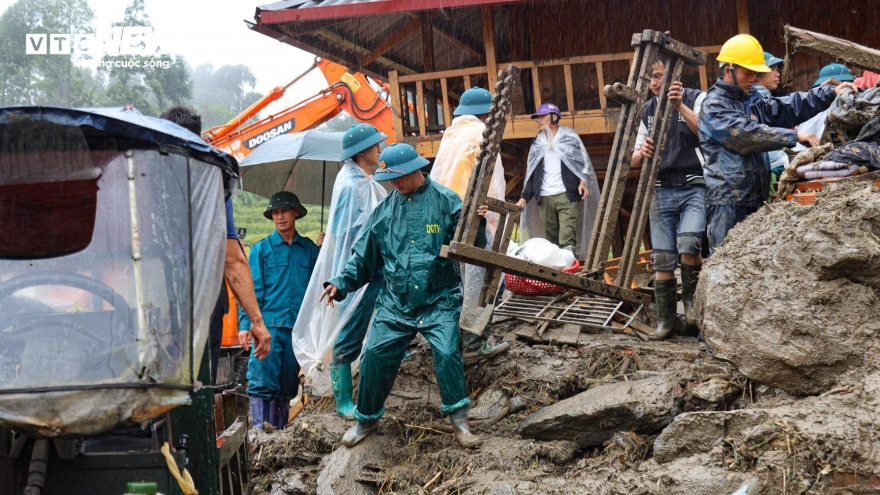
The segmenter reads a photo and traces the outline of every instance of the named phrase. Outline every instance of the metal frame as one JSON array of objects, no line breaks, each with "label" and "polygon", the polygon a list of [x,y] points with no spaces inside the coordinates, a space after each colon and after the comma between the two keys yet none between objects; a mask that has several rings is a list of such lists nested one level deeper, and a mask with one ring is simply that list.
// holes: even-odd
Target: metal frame
[{"label": "metal frame", "polygon": [[629,326],[635,315],[623,313],[624,302],[602,297],[588,296],[577,296],[568,304],[554,295],[542,296],[525,296],[515,295],[499,304],[495,311],[495,315],[546,321],[565,324],[573,324],[601,330],[613,330],[617,331],[621,329],[610,325],[617,315],[623,316],[626,321],[622,328]]}]

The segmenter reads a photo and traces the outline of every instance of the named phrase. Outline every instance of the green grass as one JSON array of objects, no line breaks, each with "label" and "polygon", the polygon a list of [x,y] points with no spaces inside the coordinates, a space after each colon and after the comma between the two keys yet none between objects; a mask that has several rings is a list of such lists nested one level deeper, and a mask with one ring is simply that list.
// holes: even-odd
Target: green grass
[{"label": "green grass", "polygon": [[[246,245],[252,246],[272,233],[275,229],[273,222],[264,217],[263,213],[268,205],[270,199],[243,191],[238,191],[233,197],[233,204],[236,227],[248,229],[245,241]],[[296,221],[296,230],[301,235],[316,241],[320,228],[321,214],[321,207],[317,205],[304,205],[308,212],[306,216]],[[324,228],[326,228],[330,206],[324,206]]]}]

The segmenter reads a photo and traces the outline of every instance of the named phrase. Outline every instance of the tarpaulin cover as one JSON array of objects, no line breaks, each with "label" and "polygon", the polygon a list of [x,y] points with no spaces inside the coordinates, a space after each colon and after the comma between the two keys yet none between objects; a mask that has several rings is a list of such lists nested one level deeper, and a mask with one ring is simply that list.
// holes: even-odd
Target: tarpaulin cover
[{"label": "tarpaulin cover", "polygon": [[[319,204],[321,197],[313,198],[314,192],[320,193],[320,183],[303,187],[305,177],[296,173],[300,170],[314,170],[315,166],[323,166],[323,162],[339,163],[342,152],[342,138],[344,133],[311,130],[298,133],[286,134],[273,138],[259,146],[241,162],[241,185],[242,189],[268,198],[277,191],[286,190],[295,192],[304,204]],[[333,184],[333,177],[330,177],[324,184]],[[339,169],[335,166],[334,172]]]},{"label": "tarpaulin cover", "polygon": [[[476,158],[482,139],[482,135],[486,125],[475,116],[464,115],[455,118],[445,131],[430,175],[432,179],[456,192],[464,201],[474,168]],[[486,314],[475,314],[478,304],[486,269],[473,265],[465,265],[462,278],[464,297],[462,312],[463,325],[472,331],[484,328],[491,316],[491,307],[484,308]],[[494,199],[504,200],[506,188],[503,166],[499,155],[495,163],[489,187],[488,195]],[[500,217],[497,213],[491,212],[486,215],[486,227],[487,245],[492,245]]]},{"label": "tarpaulin cover", "polygon": [[[576,255],[581,259],[585,258],[594,221],[598,206],[600,192],[597,178],[588,155],[579,135],[571,128],[560,126],[554,139],[549,140],[546,132],[539,132],[529,151],[527,170],[524,183],[528,183],[532,174],[548,149],[555,149],[560,156],[564,165],[574,174],[586,183],[589,193],[588,198],[580,203],[580,214],[577,229],[577,238]],[[521,242],[534,237],[545,238],[544,229],[540,217],[536,201],[534,197],[526,206],[522,214],[523,235]]]},{"label": "tarpaulin cover", "polygon": [[332,308],[317,300],[324,288],[323,283],[341,272],[350,258],[353,245],[368,224],[370,215],[387,193],[383,187],[351,160],[347,160],[337,176],[333,189],[327,231],[297,319],[293,329],[293,346],[298,361],[307,378],[311,379],[314,392],[321,394],[329,392],[329,367],[333,345],[342,327],[349,319],[352,313],[362,299],[365,287],[351,294]]},{"label": "tarpaulin cover", "polygon": [[[208,322],[219,292],[225,256],[224,188],[220,170],[233,170],[235,162],[222,154],[198,150],[202,145],[129,122],[105,119],[98,113],[52,109],[48,112],[1,109],[0,114],[0,226],[6,234],[0,241],[0,404],[0,425],[36,435],[75,437],[100,433],[125,423],[142,423],[187,402],[208,335]],[[181,147],[158,151],[154,144],[162,142]],[[115,149],[107,143],[125,143],[131,147]],[[211,164],[193,158],[194,154],[211,159]],[[27,246],[36,248],[29,256]]]}]

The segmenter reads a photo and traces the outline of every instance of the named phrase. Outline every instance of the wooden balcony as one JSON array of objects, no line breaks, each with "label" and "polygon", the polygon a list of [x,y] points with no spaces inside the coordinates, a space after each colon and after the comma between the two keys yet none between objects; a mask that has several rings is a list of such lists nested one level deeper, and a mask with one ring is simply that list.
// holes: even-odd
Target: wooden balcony
[{"label": "wooden balcony", "polygon": [[[629,70],[634,52],[582,56],[550,60],[513,62],[522,69],[523,86],[527,86],[530,91],[518,91],[519,99],[513,102],[514,114],[507,124],[504,139],[532,139],[539,130],[531,118],[529,109],[537,108],[543,103],[541,94],[548,82],[561,87],[564,94],[552,101],[563,108],[561,124],[576,130],[581,135],[606,134],[615,132],[619,105],[612,101],[607,101],[602,91],[605,86],[623,78],[610,79],[606,75],[606,68],[613,64],[619,69],[622,64]],[[389,71],[392,104],[395,111],[394,128],[397,141],[412,143],[422,155],[429,158],[436,156],[442,134],[453,118],[451,111],[457,103],[461,92],[472,87],[473,81],[478,80],[494,88],[498,69],[504,68],[507,64],[499,64],[494,71],[488,71],[487,66],[419,74],[399,75],[397,71]],[[710,57],[711,63],[697,69],[693,80],[705,91],[708,87],[707,66],[714,63],[714,57]],[[705,46],[697,49],[709,54],[717,54],[721,46]],[[562,78],[560,83],[557,75],[561,70]]]}]

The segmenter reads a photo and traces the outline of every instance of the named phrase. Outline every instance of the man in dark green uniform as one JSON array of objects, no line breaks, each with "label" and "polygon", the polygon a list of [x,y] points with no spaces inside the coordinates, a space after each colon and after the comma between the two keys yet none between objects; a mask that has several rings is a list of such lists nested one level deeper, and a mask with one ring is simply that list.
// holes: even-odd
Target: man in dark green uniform
[{"label": "man in dark green uniform", "polygon": [[[356,243],[345,269],[326,283],[321,298],[328,297],[328,304],[342,300],[350,293],[365,285],[383,267],[385,282],[377,302],[377,309],[362,357],[357,405],[354,414],[357,424],[347,431],[342,440],[346,446],[354,446],[375,430],[384,411],[384,403],[390,391],[408,344],[420,331],[432,347],[435,372],[442,400],[442,412],[450,415],[456,439],[462,447],[473,448],[482,442],[481,438],[472,434],[467,421],[467,411],[470,401],[466,394],[462,358],[459,348],[459,317],[462,306],[462,285],[457,263],[440,255],[440,248],[452,240],[461,212],[462,202],[457,193],[434,182],[420,171],[428,162],[409,145],[397,143],[381,153],[376,181],[390,181],[395,189],[374,210],[363,233]],[[477,238],[485,244],[485,224],[483,220]],[[479,212],[484,218],[487,210],[484,206]]]}]

